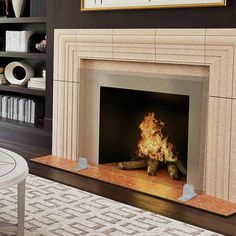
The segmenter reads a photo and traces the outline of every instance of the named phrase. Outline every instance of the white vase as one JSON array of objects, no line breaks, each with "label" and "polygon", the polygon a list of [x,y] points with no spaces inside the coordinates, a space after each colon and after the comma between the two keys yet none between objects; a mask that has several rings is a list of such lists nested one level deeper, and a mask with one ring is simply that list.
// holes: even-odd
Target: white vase
[{"label": "white vase", "polygon": [[25,0],[12,0],[13,9],[16,17],[17,17],[17,18],[21,16],[25,3]]}]

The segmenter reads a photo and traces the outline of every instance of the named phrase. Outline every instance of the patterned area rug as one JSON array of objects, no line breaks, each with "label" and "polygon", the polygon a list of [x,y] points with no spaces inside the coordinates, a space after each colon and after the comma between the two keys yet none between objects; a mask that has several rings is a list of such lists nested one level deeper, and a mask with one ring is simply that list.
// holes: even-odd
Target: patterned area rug
[{"label": "patterned area rug", "polygon": [[[125,235],[146,236],[186,236],[190,235],[199,236],[215,236],[219,235],[212,232],[155,214],[108,199],[51,181],[31,175],[27,179],[26,203],[25,236],[78,236],[82,235],[91,236],[121,236]],[[12,187],[6,190],[0,190],[0,221],[4,220],[12,223],[16,223],[16,188]],[[0,234],[2,236],[11,234]]]}]

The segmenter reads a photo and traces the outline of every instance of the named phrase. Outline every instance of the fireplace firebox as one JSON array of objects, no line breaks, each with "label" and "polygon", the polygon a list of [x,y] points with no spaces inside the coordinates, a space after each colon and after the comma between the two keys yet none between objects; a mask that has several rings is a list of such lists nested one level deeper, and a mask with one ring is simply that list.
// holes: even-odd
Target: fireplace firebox
[{"label": "fireplace firebox", "polygon": [[[154,92],[141,91],[128,89],[111,88],[102,86],[100,90],[100,114],[99,159],[99,163],[103,163],[133,161],[149,159],[156,160],[158,159],[159,167],[164,167],[166,163],[171,163],[176,161],[176,159],[180,160],[186,168],[187,166],[188,138],[189,97],[186,95],[182,95]],[[149,121],[149,125],[146,121],[146,135],[144,135],[140,127],[145,121],[145,119]],[[141,140],[142,140],[145,151],[141,154]],[[148,139],[144,141],[144,136]],[[157,123],[156,128],[154,123]],[[149,115],[152,119],[148,118]]]}]

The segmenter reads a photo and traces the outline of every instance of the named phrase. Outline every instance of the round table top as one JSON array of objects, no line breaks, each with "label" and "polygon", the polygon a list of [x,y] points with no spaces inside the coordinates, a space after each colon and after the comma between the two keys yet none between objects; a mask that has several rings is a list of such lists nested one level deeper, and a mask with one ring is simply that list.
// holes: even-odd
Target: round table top
[{"label": "round table top", "polygon": [[19,183],[23,181],[26,177],[28,175],[29,171],[27,163],[24,158],[17,154],[11,151],[1,148],[0,149],[0,189],[6,188]]}]

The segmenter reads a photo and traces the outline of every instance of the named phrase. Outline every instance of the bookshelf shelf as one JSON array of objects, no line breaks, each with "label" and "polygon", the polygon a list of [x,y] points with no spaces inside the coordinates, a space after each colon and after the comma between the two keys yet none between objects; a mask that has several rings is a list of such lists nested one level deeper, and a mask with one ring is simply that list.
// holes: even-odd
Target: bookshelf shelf
[{"label": "bookshelf shelf", "polygon": [[23,17],[17,18],[11,17],[13,18],[0,18],[0,24],[14,24],[19,23],[17,24],[32,23],[45,23],[47,22],[47,18],[45,17]]},{"label": "bookshelf shelf", "polygon": [[19,130],[25,130],[30,131],[36,133],[45,133],[48,132],[44,130],[44,128],[43,123],[33,124],[21,121],[14,120],[6,118],[4,118],[0,117],[0,127],[2,126],[12,128]]},{"label": "bookshelf shelf", "polygon": [[1,51],[0,53],[0,57],[18,58],[31,59],[46,59],[46,54],[44,53],[30,53],[26,52],[28,53],[20,52],[9,52]]},{"label": "bookshelf shelf", "polygon": [[46,93],[46,91],[44,90],[35,89],[31,89],[26,87],[14,85],[0,85],[0,91],[5,91],[17,93],[23,94],[32,95],[38,96],[45,97]]}]

